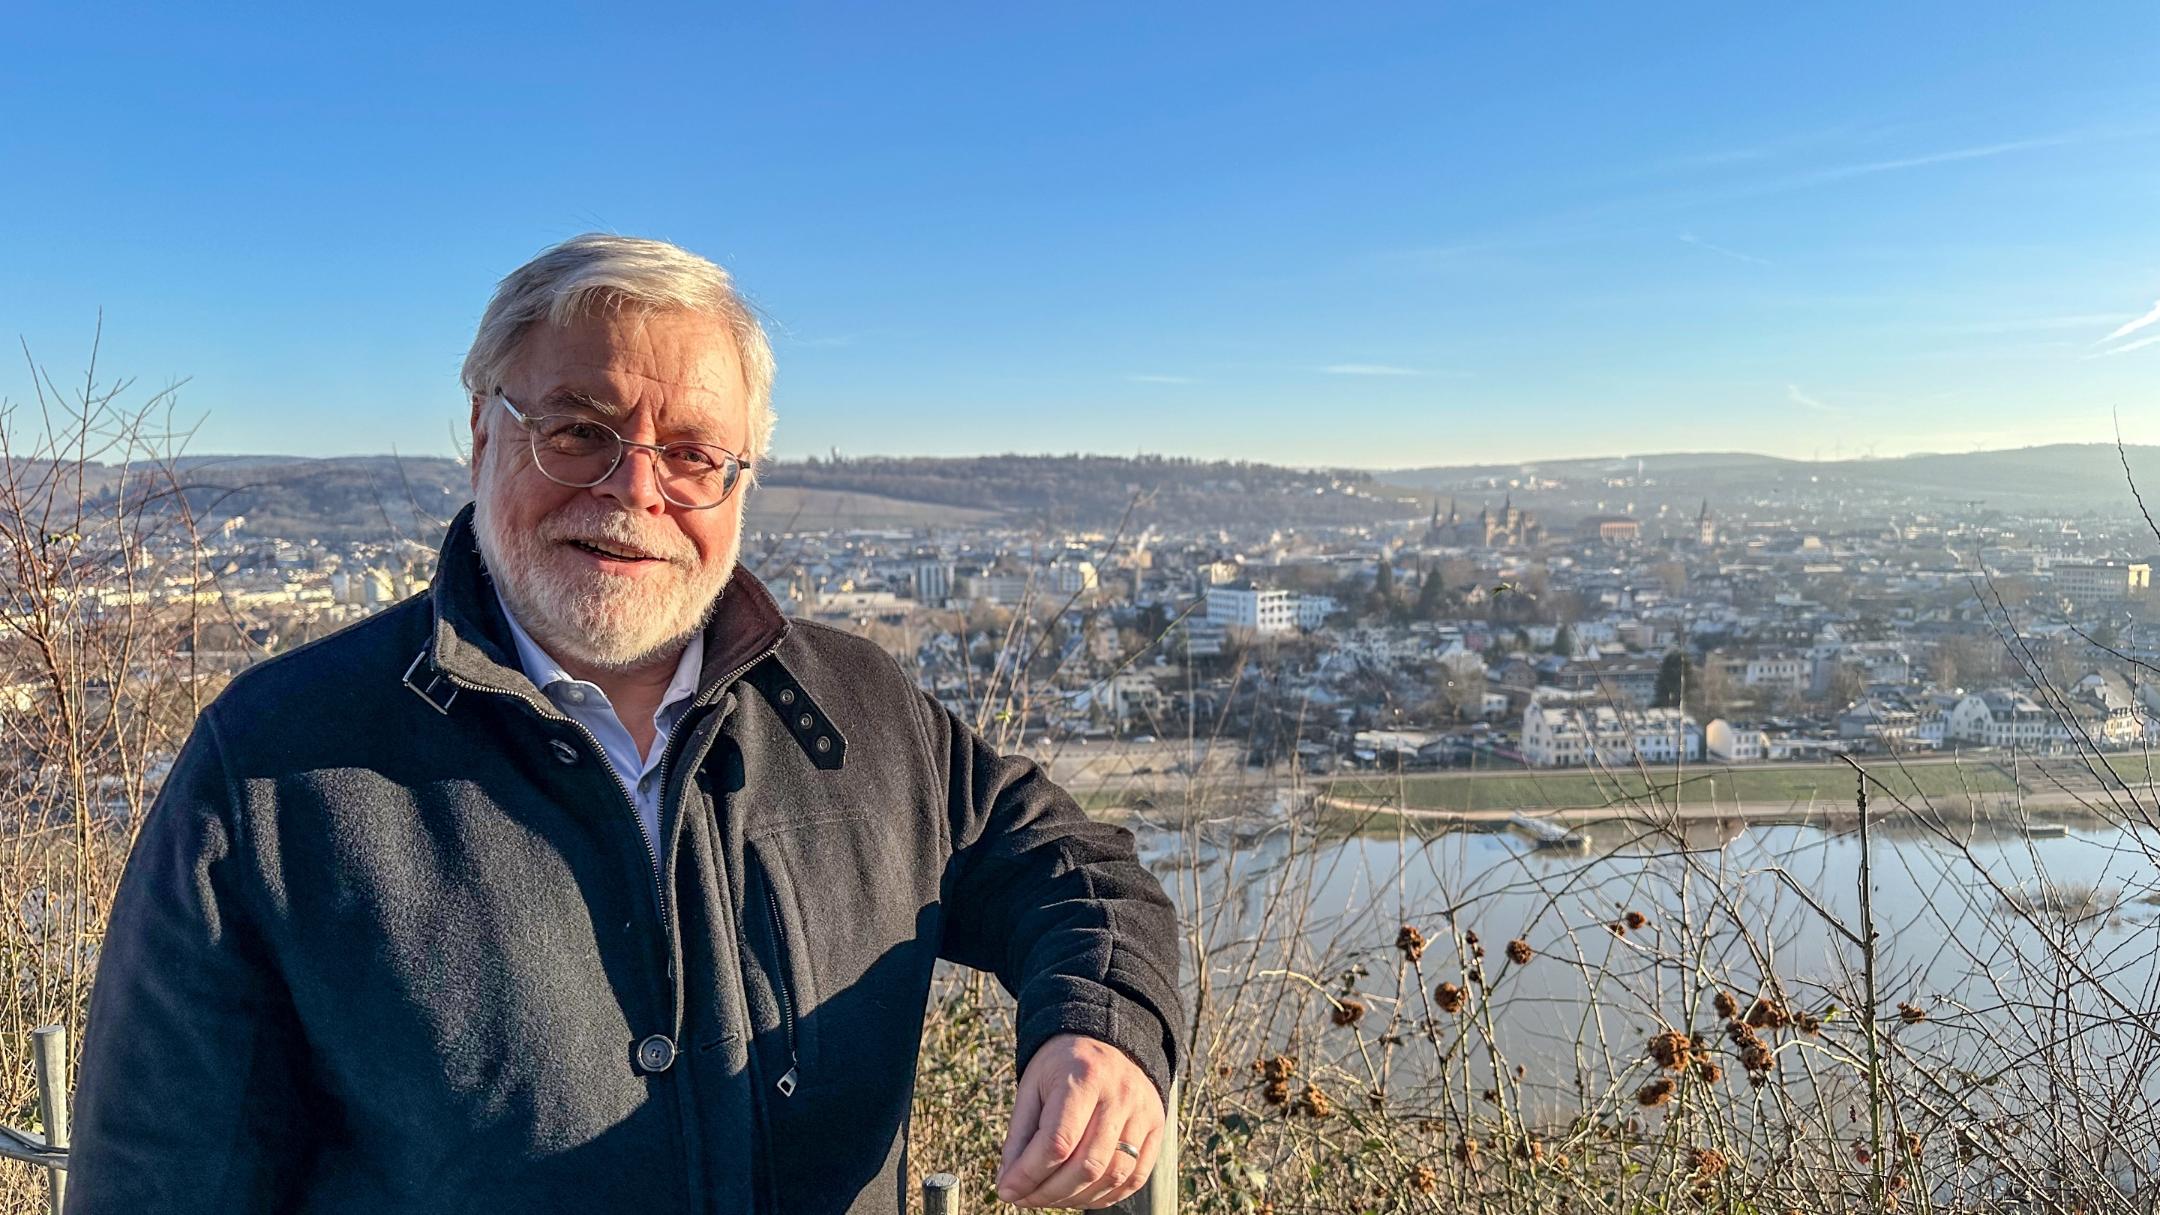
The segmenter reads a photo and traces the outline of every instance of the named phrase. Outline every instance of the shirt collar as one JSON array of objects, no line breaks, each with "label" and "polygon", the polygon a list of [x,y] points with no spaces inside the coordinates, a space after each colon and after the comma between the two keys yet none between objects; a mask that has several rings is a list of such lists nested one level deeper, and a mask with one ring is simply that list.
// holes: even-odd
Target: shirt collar
[{"label": "shirt collar", "polygon": [[[509,627],[520,666],[536,687],[545,693],[556,683],[569,683],[592,689],[605,701],[605,694],[595,686],[570,674],[528,634],[506,602],[502,600],[498,589],[496,600]],[[672,678],[663,695],[659,707],[662,712],[680,701],[693,697],[698,691],[705,647],[703,629],[693,633],[680,656]]]}]

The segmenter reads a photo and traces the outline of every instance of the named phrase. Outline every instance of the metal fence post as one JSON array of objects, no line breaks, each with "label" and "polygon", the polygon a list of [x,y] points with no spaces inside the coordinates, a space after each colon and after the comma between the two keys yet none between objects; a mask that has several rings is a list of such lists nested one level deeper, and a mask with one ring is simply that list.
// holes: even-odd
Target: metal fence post
[{"label": "metal fence post", "polygon": [[924,1215],[960,1215],[961,1203],[958,1177],[949,1173],[938,1173],[924,1177],[922,1183]]},{"label": "metal fence post", "polygon": [[[69,1141],[68,1105],[70,1092],[67,1034],[64,1024],[37,1028],[32,1033],[39,1106],[45,1141],[51,1148],[65,1148]],[[64,1167],[48,1166],[48,1195],[50,1215],[61,1215],[65,1201],[67,1173]]]}]

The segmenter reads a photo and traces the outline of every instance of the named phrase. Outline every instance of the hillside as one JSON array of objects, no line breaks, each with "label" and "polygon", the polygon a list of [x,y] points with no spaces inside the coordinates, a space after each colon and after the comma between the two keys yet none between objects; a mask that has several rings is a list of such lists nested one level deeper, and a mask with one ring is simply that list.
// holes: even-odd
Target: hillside
[{"label": "hillside", "polygon": [[1704,497],[1714,502],[1786,490],[1814,497],[1909,501],[1915,506],[1984,505],[2016,510],[2045,506],[2068,512],[2118,509],[2131,504],[2121,460],[2125,454],[2142,487],[2160,491],[2160,446],[2131,446],[2121,454],[2109,444],[2063,444],[2019,449],[1833,461],[1805,461],[1748,453],[1684,453],[1392,470],[1374,474],[1384,482],[1442,495],[1463,495],[1471,505],[1514,489],[1517,501],[1555,507],[1616,498],[1674,504]]},{"label": "hillside", "polygon": [[[1382,486],[1368,474],[1312,472],[1255,464],[1143,457],[1002,456],[948,459],[845,459],[772,463],[749,500],[751,530],[783,531],[1007,525],[1113,529],[1132,511],[1131,526],[1359,525],[1417,514],[1423,507],[1411,492]],[[251,535],[343,541],[400,537],[430,542],[470,496],[469,472],[461,462],[436,456],[305,458],[243,455],[188,458],[178,468],[189,509],[205,531],[237,516]],[[118,470],[94,467],[86,480],[94,494],[107,501],[121,489]],[[127,492],[145,492],[139,480]]]}]

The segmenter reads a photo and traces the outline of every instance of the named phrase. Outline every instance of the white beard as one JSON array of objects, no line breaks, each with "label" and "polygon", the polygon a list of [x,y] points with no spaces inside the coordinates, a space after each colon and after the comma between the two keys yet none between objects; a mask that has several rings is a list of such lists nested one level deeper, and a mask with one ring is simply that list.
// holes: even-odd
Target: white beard
[{"label": "white beard", "polygon": [[[740,525],[725,558],[707,567],[682,535],[639,526],[627,512],[609,510],[592,498],[582,495],[543,519],[530,534],[506,534],[489,508],[493,478],[484,472],[476,499],[475,533],[487,570],[519,624],[556,660],[621,672],[676,659],[692,635],[702,629],[736,565],[741,543]],[[573,537],[630,545],[666,560],[669,567],[660,577],[629,577],[591,570],[573,570],[562,540]],[[713,509],[741,509],[737,502]]]}]

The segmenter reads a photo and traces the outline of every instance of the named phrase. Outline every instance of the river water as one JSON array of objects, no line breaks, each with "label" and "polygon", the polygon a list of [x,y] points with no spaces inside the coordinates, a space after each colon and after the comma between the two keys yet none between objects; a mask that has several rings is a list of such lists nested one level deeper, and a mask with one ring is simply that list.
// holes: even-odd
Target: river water
[{"label": "river water", "polygon": [[[1465,981],[1459,933],[1474,931],[1482,944],[1495,1032],[1506,1058],[1571,1087],[1631,1075],[1646,1037],[1667,1027],[1716,1034],[1712,993],[1728,989],[1745,1005],[1762,991],[1778,991],[1793,1007],[1830,1015],[1834,1042],[1862,991],[1861,911],[1862,838],[1849,820],[1843,826],[1755,825],[1730,820],[1687,823],[1677,836],[1632,823],[1594,825],[1586,853],[1539,849],[1514,834],[1468,832],[1317,839],[1286,826],[1238,839],[1232,830],[1141,833],[1142,850],[1206,942],[1211,983],[1220,991],[1253,971],[1295,971],[1299,998],[1266,1029],[1276,1043],[1306,1035],[1325,1006],[1315,986],[1366,1004],[1374,1033],[1399,1009],[1409,1023],[1432,1016],[1431,984]],[[2160,837],[2112,828],[2038,839],[2001,826],[1950,832],[1892,819],[1871,824],[1868,852],[1880,1022],[1909,1040],[1913,1057],[1978,1072],[2015,1065],[2030,1044],[2061,1033],[2066,1016],[2112,1020],[2125,1031],[2083,1039],[2097,1052],[2153,1035],[2160,936]],[[1420,985],[1413,975],[1398,986],[1397,930],[1406,923],[1430,938]],[[1520,939],[1533,951],[1526,965],[1505,959],[1506,944]],[[1898,1004],[1924,1014],[1925,1025],[1902,1025]]]}]

